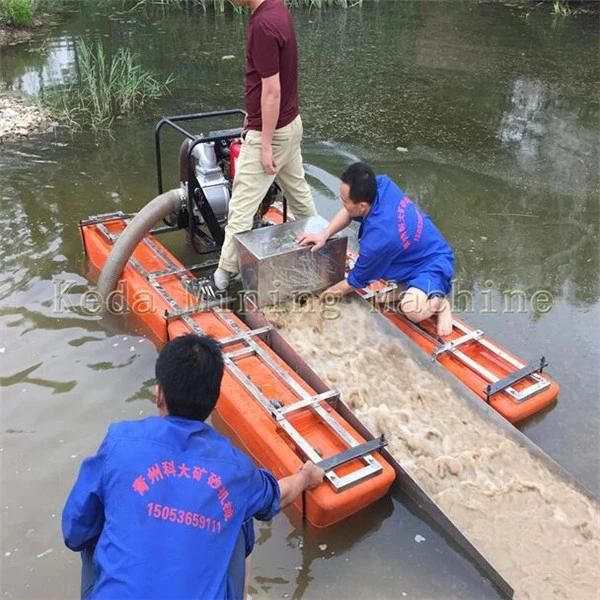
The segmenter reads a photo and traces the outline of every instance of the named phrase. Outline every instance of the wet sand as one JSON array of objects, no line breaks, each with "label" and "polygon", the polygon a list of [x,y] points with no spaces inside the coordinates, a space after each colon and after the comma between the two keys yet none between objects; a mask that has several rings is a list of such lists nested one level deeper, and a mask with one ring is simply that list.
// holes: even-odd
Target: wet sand
[{"label": "wet sand", "polygon": [[516,598],[569,598],[580,600],[597,598],[600,584],[600,513],[598,505],[550,471],[525,449],[501,434],[474,411],[445,384],[421,368],[403,349],[400,341],[377,332],[368,307],[352,300],[325,312],[316,305],[276,307],[267,311],[267,316],[324,381],[341,391],[344,400],[375,434],[385,433],[391,453],[434,498],[444,511],[514,587]]}]

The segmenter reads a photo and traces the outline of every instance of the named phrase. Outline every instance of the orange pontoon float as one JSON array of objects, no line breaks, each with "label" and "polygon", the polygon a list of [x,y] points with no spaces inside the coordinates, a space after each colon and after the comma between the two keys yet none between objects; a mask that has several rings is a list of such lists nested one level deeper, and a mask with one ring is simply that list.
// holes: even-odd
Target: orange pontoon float
[{"label": "orange pontoon float", "polygon": [[362,297],[373,302],[381,313],[410,339],[468,388],[474,392],[511,423],[519,422],[549,407],[556,401],[559,391],[558,383],[543,372],[547,364],[544,356],[527,364],[485,336],[482,330],[474,328],[453,316],[453,332],[442,339],[437,335],[435,322],[430,318],[416,325],[385,302],[375,302],[376,296],[395,291],[396,287],[385,282],[377,282],[359,292]]},{"label": "orange pontoon float", "polygon": [[[266,344],[270,326],[251,330],[232,312],[215,301],[212,306],[200,306],[197,298],[189,289],[195,267],[184,267],[153,235],[146,235],[130,257],[122,273],[118,293],[123,295],[130,310],[136,313],[155,342],[160,345],[177,336],[190,333],[211,335],[220,342],[223,349],[226,369],[216,411],[220,419],[242,443],[246,451],[261,465],[269,469],[279,478],[296,472],[307,458],[319,463],[326,471],[326,481],[297,501],[296,506],[314,526],[325,527],[348,517],[386,495],[395,478],[395,471],[377,452],[385,443],[380,439],[366,441],[329,403],[339,397],[335,390],[317,393]],[[81,222],[81,231],[86,254],[93,268],[100,271],[106,263],[113,246],[125,229],[128,219],[123,214],[111,214]]]}]

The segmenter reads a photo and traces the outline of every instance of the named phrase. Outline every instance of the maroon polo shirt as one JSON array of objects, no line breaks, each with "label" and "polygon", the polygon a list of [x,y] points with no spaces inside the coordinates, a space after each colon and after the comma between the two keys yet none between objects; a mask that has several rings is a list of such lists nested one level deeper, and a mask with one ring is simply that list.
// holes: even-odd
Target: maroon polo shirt
[{"label": "maroon polo shirt", "polygon": [[276,129],[286,126],[294,120],[298,113],[297,41],[291,15],[282,0],[264,0],[251,15],[248,27],[246,50],[245,102],[248,115],[248,129],[262,130],[261,105],[262,79],[279,73],[281,94],[279,118]]}]

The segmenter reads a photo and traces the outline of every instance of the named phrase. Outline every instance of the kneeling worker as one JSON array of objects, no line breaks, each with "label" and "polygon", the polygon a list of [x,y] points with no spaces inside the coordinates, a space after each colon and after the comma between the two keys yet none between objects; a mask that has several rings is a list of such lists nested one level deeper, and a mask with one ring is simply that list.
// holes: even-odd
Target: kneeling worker
[{"label": "kneeling worker", "polygon": [[365,287],[372,282],[381,279],[401,284],[400,309],[415,324],[437,314],[437,332],[439,336],[449,335],[452,330],[452,315],[447,296],[450,292],[454,261],[452,249],[427,215],[420,210],[393,181],[383,174],[376,177],[369,165],[358,162],[349,166],[341,176],[340,195],[343,206],[323,232],[316,234],[302,234],[298,241],[302,244],[314,244],[312,250],[316,251],[324,245],[328,238],[346,227],[354,220],[361,223],[359,234],[359,254],[354,267],[345,279],[325,291],[324,295],[342,296],[353,290]]},{"label": "kneeling worker", "polygon": [[158,416],[112,424],[96,455],[85,460],[64,508],[62,524],[65,543],[70,549],[83,552],[82,598],[241,599],[244,595],[244,561],[255,541],[250,518],[269,519],[306,489],[317,486],[323,479],[324,471],[311,462],[305,463],[299,472],[278,481],[268,472],[255,466],[251,460],[205,422],[217,403],[224,367],[223,357],[218,343],[207,337],[186,335],[169,342],[160,353],[156,365]]}]

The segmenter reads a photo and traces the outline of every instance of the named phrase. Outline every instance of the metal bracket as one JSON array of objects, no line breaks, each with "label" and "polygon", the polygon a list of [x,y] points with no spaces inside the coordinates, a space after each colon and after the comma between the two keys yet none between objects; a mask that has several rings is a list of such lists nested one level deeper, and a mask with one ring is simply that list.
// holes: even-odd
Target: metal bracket
[{"label": "metal bracket", "polygon": [[247,342],[250,337],[255,336],[260,336],[273,330],[272,324],[252,330],[243,332],[223,339],[218,342],[223,347],[227,345],[242,342]]},{"label": "metal bracket", "polygon": [[[247,346],[238,350],[224,353],[225,363],[229,371],[258,401],[276,420],[278,424],[287,434],[306,458],[316,463],[322,458],[287,417],[287,414],[307,406],[329,427],[349,449],[360,445],[356,439],[338,422],[322,404],[323,401],[334,398],[339,393],[331,390],[315,396],[310,394],[305,388],[288,373],[250,336],[244,340]],[[298,397],[298,401],[283,407],[273,403],[238,366],[235,361],[249,356],[254,356],[270,369],[287,388]],[[339,477],[332,469],[326,472],[326,477],[336,491],[339,492],[381,472],[383,467],[369,454],[358,456],[365,463],[362,468]],[[214,308],[214,314],[239,335],[246,334],[221,308]]]},{"label": "metal bracket", "polygon": [[[96,224],[97,229],[101,234],[110,244],[114,245],[117,240],[119,236],[111,233],[106,226],[105,223],[109,221],[108,218],[107,220]],[[117,220],[123,220],[121,219],[114,219]]]},{"label": "metal bracket", "polygon": [[234,361],[242,358],[246,358],[250,356],[254,356],[257,353],[255,348],[249,346],[233,351],[224,353],[224,357],[229,360],[233,363]]},{"label": "metal bracket", "polygon": [[320,394],[319,394],[282,407],[273,412],[274,417],[279,420],[287,414],[309,406],[311,407],[315,407],[322,401],[326,401],[330,402],[339,399],[339,391],[335,390],[329,390]]},{"label": "metal bracket", "polygon": [[[516,381],[528,376],[535,382],[518,391],[509,384],[502,390],[516,402],[520,403],[534,396],[540,392],[550,387],[551,381],[540,374],[547,364],[534,369],[516,379]],[[454,357],[475,372],[488,383],[488,387],[502,380],[474,359],[466,354],[459,348],[454,348],[449,350]],[[526,371],[526,365],[482,336],[475,341],[510,366],[518,370],[514,373]],[[440,342],[437,338],[418,324],[413,323],[405,318],[406,324],[421,335],[425,336],[434,346]],[[453,328],[465,334],[469,334],[474,331],[459,321],[453,319]],[[482,392],[486,394],[486,388],[482,388]],[[488,402],[491,394],[487,395]]]},{"label": "metal bracket", "polygon": [[209,261],[211,262],[200,263],[185,267],[179,268],[172,268],[159,271],[151,272],[148,276],[148,280],[153,280],[173,275],[186,274],[184,273],[198,271],[210,268],[219,264],[215,261]]},{"label": "metal bracket", "polygon": [[385,440],[383,434],[380,437],[356,446],[332,456],[317,463],[317,466],[324,469],[325,471],[329,471],[339,466],[357,458],[360,458],[382,448],[387,445],[387,441]]},{"label": "metal bracket", "polygon": [[182,283],[187,290],[201,299],[208,298],[213,300],[217,299],[217,295],[213,286],[209,281],[211,280],[195,278],[191,279],[183,278]]},{"label": "metal bracket", "polygon": [[127,220],[125,219],[133,218],[135,214],[128,213],[124,213],[121,211],[117,211],[112,213],[106,213],[85,219],[80,221],[79,225],[82,227],[116,221]]},{"label": "metal bracket", "polygon": [[502,379],[500,379],[490,384],[485,388],[486,396],[486,401],[489,402],[491,397],[498,392],[506,389],[522,379],[535,373],[542,373],[544,368],[548,365],[543,355],[539,360],[539,362],[533,362],[514,372]]},{"label": "metal bracket", "polygon": [[369,299],[386,294],[395,290],[399,287],[397,284],[392,283],[384,287],[376,290],[365,288],[367,291],[360,295],[365,299]]},{"label": "metal bracket", "polygon": [[450,342],[441,345],[433,351],[431,357],[434,362],[442,353],[450,351],[451,352],[459,346],[470,341],[475,340],[479,340],[484,334],[483,330],[474,330]]},{"label": "metal bracket", "polygon": [[[187,316],[200,312],[204,312],[217,307],[222,307],[235,302],[236,299],[232,297],[222,297],[215,300],[208,301],[197,304],[185,309],[177,309],[171,312],[165,312],[164,318],[168,321]],[[155,287],[159,286],[157,283]]]}]

